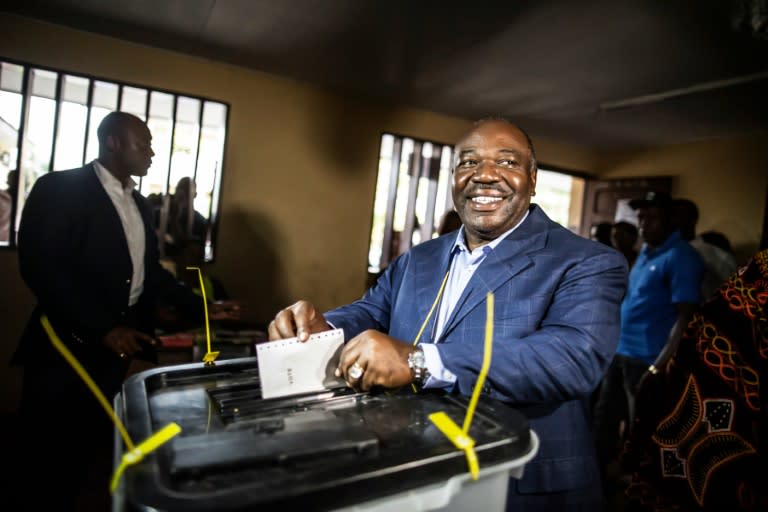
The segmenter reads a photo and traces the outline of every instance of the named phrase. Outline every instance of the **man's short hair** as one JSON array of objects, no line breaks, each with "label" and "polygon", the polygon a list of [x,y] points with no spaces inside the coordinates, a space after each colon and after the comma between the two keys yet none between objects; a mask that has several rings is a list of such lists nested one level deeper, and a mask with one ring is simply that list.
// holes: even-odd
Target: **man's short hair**
[{"label": "man's short hair", "polygon": [[104,145],[108,136],[113,135],[121,135],[126,124],[134,120],[139,120],[136,116],[124,112],[114,111],[105,116],[97,128],[97,138],[100,145]]},{"label": "man's short hair", "polygon": [[622,231],[626,233],[632,237],[637,238],[639,234],[637,226],[629,222],[623,221],[618,221],[613,225],[613,229],[620,231]]},{"label": "man's short hair", "polygon": [[673,201],[673,207],[675,211],[678,215],[683,215],[688,219],[694,224],[698,223],[699,215],[699,210],[695,202],[691,200],[682,198],[678,198]]}]

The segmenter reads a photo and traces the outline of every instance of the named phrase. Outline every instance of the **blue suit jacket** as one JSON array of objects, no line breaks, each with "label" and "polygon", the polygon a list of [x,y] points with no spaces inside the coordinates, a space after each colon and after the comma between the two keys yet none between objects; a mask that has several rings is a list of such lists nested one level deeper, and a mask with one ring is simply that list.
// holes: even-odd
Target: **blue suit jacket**
[{"label": "blue suit jacket", "polygon": [[[470,396],[482,362],[486,314],[486,294],[491,290],[495,295],[494,330],[492,361],[483,393],[504,401],[526,414],[541,443],[538,455],[526,466],[523,479],[516,484],[519,493],[546,493],[600,486],[591,431],[589,399],[613,356],[619,337],[619,312],[627,281],[627,261],[616,250],[578,236],[551,220],[534,204],[527,219],[489,254],[472,276],[437,342],[442,361],[458,378],[454,391]],[[406,342],[413,341],[436,296],[448,264],[456,233],[422,243],[394,261],[363,299],[326,313],[326,320],[344,329],[347,340],[366,329],[377,329]],[[432,341],[433,321],[422,336],[422,341]]]}]

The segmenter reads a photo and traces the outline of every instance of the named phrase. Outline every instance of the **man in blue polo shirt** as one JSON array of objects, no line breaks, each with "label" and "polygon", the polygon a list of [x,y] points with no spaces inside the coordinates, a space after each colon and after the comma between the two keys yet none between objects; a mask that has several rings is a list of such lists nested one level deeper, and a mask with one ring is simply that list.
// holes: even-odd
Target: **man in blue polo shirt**
[{"label": "man in blue polo shirt", "polygon": [[620,438],[619,425],[623,419],[627,430],[633,423],[635,406],[635,391],[644,374],[653,373],[670,358],[700,299],[700,289],[704,266],[700,256],[680,235],[673,223],[673,200],[663,192],[650,191],[643,198],[630,201],[630,206],[638,212],[639,228],[644,244],[630,273],[628,290],[621,307],[621,334],[616,354],[603,380],[594,411],[594,433],[606,491],[610,492],[610,486],[606,479],[606,468],[617,456]]}]

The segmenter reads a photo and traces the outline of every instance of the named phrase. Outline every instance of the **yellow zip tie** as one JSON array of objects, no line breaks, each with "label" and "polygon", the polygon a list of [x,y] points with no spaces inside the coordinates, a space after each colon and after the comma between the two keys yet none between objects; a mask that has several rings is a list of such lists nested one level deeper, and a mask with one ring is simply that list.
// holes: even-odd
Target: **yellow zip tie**
[{"label": "yellow zip tie", "polygon": [[114,493],[120,478],[127,466],[138,463],[146,454],[150,453],[179,433],[182,429],[175,423],[170,423],[162,429],[148,438],[137,447],[135,447],[124,426],[98,387],[89,375],[56,334],[46,315],[41,315],[40,320],[45,331],[54,346],[80,377],[95,396],[100,404],[108,414],[118,430],[128,450],[123,456],[119,466],[113,475],[110,485],[110,492]]},{"label": "yellow zip tie", "polygon": [[494,296],[492,292],[488,292],[486,301],[487,305],[486,324],[484,346],[483,359],[477,382],[476,382],[471,399],[469,403],[463,427],[463,433],[468,433],[480,394],[487,376],[491,361],[492,355],[493,327],[494,305]]},{"label": "yellow zip tie", "polygon": [[478,460],[474,450],[475,440],[461,430],[455,422],[444,412],[440,411],[427,416],[447,438],[460,450],[465,452],[471,476],[474,480],[478,480],[479,470]]},{"label": "yellow zip tie", "polygon": [[206,333],[207,351],[203,358],[204,365],[213,365],[220,353],[219,351],[213,352],[211,350],[211,342],[209,318],[205,288],[201,268],[190,266],[185,268],[188,270],[196,270],[198,274],[202,298],[203,299]]},{"label": "yellow zip tie", "polygon": [[448,439],[459,449],[465,451],[470,473],[475,481],[479,476],[479,466],[477,456],[474,448],[475,442],[468,434],[480,394],[490,366],[492,351],[494,299],[493,293],[488,292],[487,297],[487,311],[483,359],[479,375],[470,400],[462,429],[446,414],[442,411],[429,415],[429,418]]},{"label": "yellow zip tie", "polygon": [[114,493],[117,488],[118,483],[127,466],[136,464],[142,460],[148,454],[152,452],[181,432],[181,427],[173,421],[167,425],[134,448],[124,453],[122,457],[119,465],[112,477],[110,485],[110,492]]},{"label": "yellow zip tie", "polygon": [[64,358],[86,384],[115,424],[124,442],[129,449],[133,449],[133,445],[122,423],[119,419],[99,388],[85,370],[60,339],[53,329],[46,315],[41,315],[40,320],[44,329],[55,348],[59,351]]}]

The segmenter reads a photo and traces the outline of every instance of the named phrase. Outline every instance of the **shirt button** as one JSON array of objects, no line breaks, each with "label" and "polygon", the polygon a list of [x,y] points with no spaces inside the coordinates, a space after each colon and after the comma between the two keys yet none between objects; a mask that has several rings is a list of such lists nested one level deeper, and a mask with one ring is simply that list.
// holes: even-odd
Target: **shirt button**
[{"label": "shirt button", "polygon": [[129,279],[127,279],[126,282],[126,284],[130,284],[131,280]]}]

